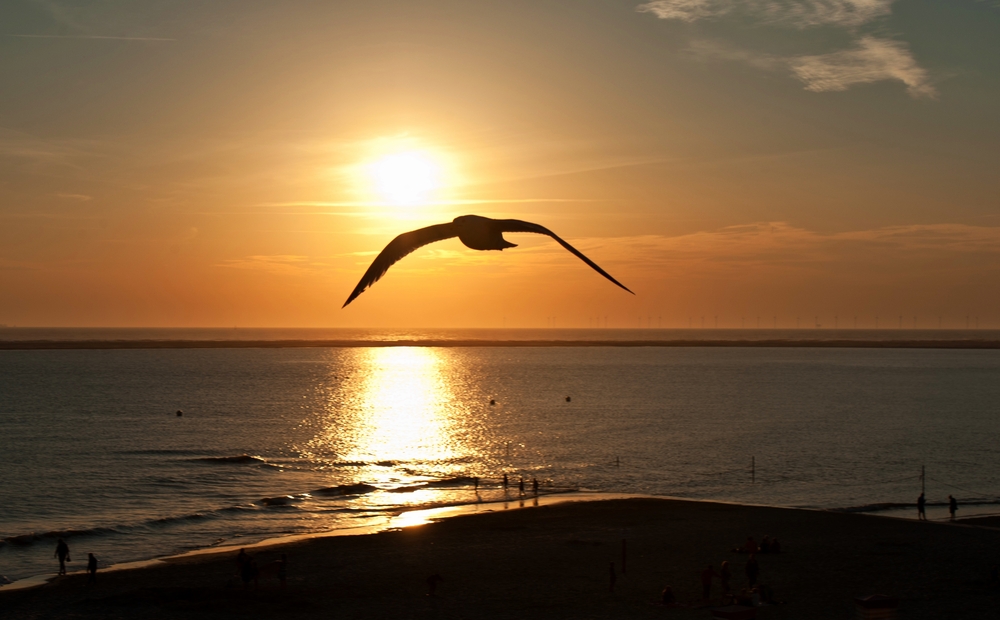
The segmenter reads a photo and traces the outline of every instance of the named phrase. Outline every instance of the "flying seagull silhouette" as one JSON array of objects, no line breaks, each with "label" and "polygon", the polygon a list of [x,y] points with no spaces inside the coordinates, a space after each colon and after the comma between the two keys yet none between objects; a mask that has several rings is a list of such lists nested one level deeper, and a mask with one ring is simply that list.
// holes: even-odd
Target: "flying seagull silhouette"
[{"label": "flying seagull silhouette", "polygon": [[500,250],[517,246],[503,239],[502,232],[524,232],[548,235],[610,281],[630,293],[634,293],[565,241],[548,229],[538,224],[512,219],[499,220],[475,215],[466,215],[455,218],[451,223],[434,225],[401,234],[392,240],[374,260],[342,307],[345,307],[382,277],[392,265],[419,248],[434,242],[457,237],[469,248],[477,250]]}]

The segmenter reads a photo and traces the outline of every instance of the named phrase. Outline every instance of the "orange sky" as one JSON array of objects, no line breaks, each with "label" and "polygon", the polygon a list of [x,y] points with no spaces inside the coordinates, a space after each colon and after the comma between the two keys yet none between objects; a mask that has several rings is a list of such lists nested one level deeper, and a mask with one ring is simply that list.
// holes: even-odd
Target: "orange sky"
[{"label": "orange sky", "polygon": [[[756,317],[778,317],[779,326],[812,325],[873,327],[903,318],[907,327],[964,327],[966,315],[986,327],[1000,327],[1000,126],[995,109],[1000,93],[1000,9],[988,2],[807,1],[743,0],[471,3],[467,2],[65,2],[49,0],[3,3],[0,18],[0,323],[25,326],[545,326],[586,327],[597,315],[622,328],[647,317],[666,326],[755,324]],[[546,237],[507,235],[519,248],[477,253],[452,240],[426,247],[403,260],[344,311],[340,307],[377,252],[398,233],[467,213],[526,219],[550,227],[637,293],[634,297],[618,289]],[[417,159],[417,179],[381,178],[379,164],[400,155]]]}]

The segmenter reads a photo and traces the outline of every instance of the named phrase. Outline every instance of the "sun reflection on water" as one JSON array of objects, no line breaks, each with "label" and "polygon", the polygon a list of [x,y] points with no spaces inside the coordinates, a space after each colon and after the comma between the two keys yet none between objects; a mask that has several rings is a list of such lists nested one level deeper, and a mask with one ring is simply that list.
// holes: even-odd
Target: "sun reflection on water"
[{"label": "sun reflection on water", "polygon": [[439,353],[433,349],[410,347],[366,349],[367,376],[358,390],[358,399],[353,422],[347,428],[349,446],[343,456],[346,460],[371,462],[398,461],[441,461],[457,457],[456,447],[451,439],[454,421],[447,413],[453,400]]},{"label": "sun reflection on water", "polygon": [[[456,383],[455,361],[449,353],[438,349],[418,347],[378,347],[351,351],[347,364],[351,370],[347,373],[342,365],[337,372],[343,378],[326,392],[327,413],[319,422],[318,432],[302,451],[303,455],[315,461],[325,462],[332,473],[350,476],[350,482],[364,482],[388,489],[407,486],[434,479],[471,475],[465,468],[469,456],[480,451],[482,442],[481,419],[470,412],[468,404],[454,392],[462,389],[461,382]],[[437,494],[412,488],[407,492],[393,493],[392,501],[411,504],[429,500]]]}]

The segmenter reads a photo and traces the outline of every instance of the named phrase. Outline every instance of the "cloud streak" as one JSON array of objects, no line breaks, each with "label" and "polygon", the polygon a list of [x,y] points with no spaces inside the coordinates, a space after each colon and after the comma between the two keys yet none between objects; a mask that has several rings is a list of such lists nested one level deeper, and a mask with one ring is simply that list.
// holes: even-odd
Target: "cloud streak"
[{"label": "cloud streak", "polygon": [[3,34],[4,37],[19,38],[42,39],[80,39],[103,40],[140,41],[157,41],[164,42],[177,41],[172,38],[150,37],[105,36],[93,35],[59,35],[37,34]]},{"label": "cloud streak", "polygon": [[763,70],[787,70],[805,85],[806,90],[817,92],[842,91],[856,85],[885,81],[901,81],[912,97],[935,97],[937,93],[926,71],[918,64],[905,44],[897,41],[857,33],[859,27],[891,14],[893,0],[654,0],[636,7],[638,11],[652,14],[661,19],[688,22],[716,19],[729,15],[742,17],[749,24],[767,24],[800,28],[826,26],[847,29],[856,38],[854,48],[816,55],[780,56],[738,49],[703,41],[695,41],[688,50],[700,58],[741,62]]},{"label": "cloud streak", "polygon": [[936,91],[930,83],[927,72],[917,64],[906,46],[899,42],[867,36],[860,39],[857,49],[840,51],[822,55],[802,56],[791,60],[790,65],[795,76],[806,84],[806,89],[815,92],[842,91],[854,85],[887,80],[898,80],[905,84],[910,95],[914,97],[936,97]]},{"label": "cloud streak", "polygon": [[638,11],[652,14],[661,19],[692,22],[704,19],[713,19],[732,14],[759,22],[786,25],[802,28],[826,25],[845,27],[856,27],[891,13],[891,6],[895,0],[653,0],[637,7]]},{"label": "cloud streak", "polygon": [[779,267],[791,270],[830,270],[847,263],[870,267],[872,258],[877,256],[881,264],[908,265],[915,261],[936,263],[944,270],[963,262],[951,259],[972,258],[1000,267],[1000,227],[991,227],[948,224],[893,226],[866,230],[831,233],[821,233],[794,226],[786,222],[761,222],[671,237],[650,235],[623,238],[580,240],[581,245],[598,248],[608,261],[633,262],[636,255],[641,255],[646,268],[655,270],[684,263],[689,268],[694,264],[711,271],[759,267]]},{"label": "cloud streak", "polygon": [[703,40],[694,41],[687,49],[688,53],[701,60],[714,61],[739,62],[765,71],[787,71],[805,85],[805,89],[814,92],[844,91],[855,85],[885,81],[899,81],[905,85],[909,94],[915,98],[937,96],[937,92],[932,84],[928,72],[917,64],[904,43],[865,35],[857,43],[856,48],[832,52],[827,54],[786,57],[734,48],[718,42]]}]

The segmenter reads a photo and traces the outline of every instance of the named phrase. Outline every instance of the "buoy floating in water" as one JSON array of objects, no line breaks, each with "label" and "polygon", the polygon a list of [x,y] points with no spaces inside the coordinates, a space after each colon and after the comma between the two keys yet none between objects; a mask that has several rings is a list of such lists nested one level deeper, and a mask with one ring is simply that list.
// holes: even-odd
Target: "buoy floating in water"
[{"label": "buoy floating in water", "polygon": [[568,396],[564,398],[566,402],[571,402],[571,398],[572,397]]},{"label": "buoy floating in water", "polygon": [[492,406],[496,404],[496,401],[493,399],[491,399],[489,403]]},{"label": "buoy floating in water", "polygon": [[183,415],[183,411],[181,410],[177,410],[176,412],[176,416],[178,417],[182,417]]}]

